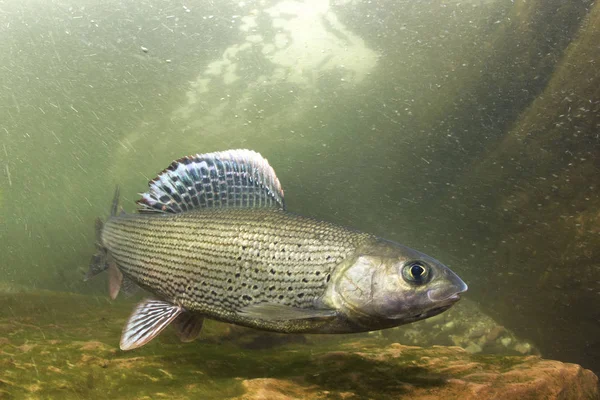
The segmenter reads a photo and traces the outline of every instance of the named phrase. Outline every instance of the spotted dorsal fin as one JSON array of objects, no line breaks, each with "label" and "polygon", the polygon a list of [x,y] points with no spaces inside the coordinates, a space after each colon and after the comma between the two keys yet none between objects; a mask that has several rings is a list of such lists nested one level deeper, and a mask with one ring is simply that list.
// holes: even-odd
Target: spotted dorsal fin
[{"label": "spotted dorsal fin", "polygon": [[164,212],[177,213],[199,208],[214,207],[271,207],[284,208],[284,196],[280,183],[268,161],[257,152],[240,149],[185,157],[175,161],[149,183],[149,189],[138,202],[140,212]]}]

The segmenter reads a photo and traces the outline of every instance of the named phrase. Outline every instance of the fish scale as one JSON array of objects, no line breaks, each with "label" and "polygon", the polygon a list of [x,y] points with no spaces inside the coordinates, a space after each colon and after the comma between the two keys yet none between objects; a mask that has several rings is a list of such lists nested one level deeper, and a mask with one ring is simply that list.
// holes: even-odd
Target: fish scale
[{"label": "fish scale", "polygon": [[[233,306],[238,309],[268,300],[296,307],[306,306],[324,293],[331,270],[372,236],[320,221],[287,213],[276,209],[243,209],[208,209],[180,214],[155,215],[135,214],[112,218],[105,224],[102,236],[103,245],[111,252],[121,270],[135,280],[184,306],[189,310],[218,314]],[[223,310],[218,305],[222,303],[227,303]]]},{"label": "fish scale", "polygon": [[110,297],[115,298],[121,289],[127,292],[140,285],[154,295],[156,299],[145,299],[136,306],[123,331],[119,348],[129,350],[146,344],[171,324],[182,342],[193,341],[200,333],[205,317],[255,328],[287,333],[347,333],[382,329],[420,320],[443,312],[458,300],[467,287],[459,277],[438,261],[406,246],[330,223],[288,213],[285,209],[283,190],[271,166],[260,154],[249,150],[229,150],[185,157],[173,162],[149,183],[149,190],[141,195],[137,214],[118,213],[119,191],[117,187],[108,221],[96,220],[97,252],[93,257],[86,279],[108,269]]}]

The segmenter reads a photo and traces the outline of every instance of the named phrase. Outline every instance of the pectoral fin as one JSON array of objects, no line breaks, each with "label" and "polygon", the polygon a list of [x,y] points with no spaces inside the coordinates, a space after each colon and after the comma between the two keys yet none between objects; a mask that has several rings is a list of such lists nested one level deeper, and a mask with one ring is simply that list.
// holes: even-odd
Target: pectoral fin
[{"label": "pectoral fin", "polygon": [[146,299],[138,304],[131,315],[123,330],[120,345],[121,350],[130,350],[142,346],[150,341],[155,337],[184,311],[182,307],[163,301]]},{"label": "pectoral fin", "polygon": [[204,318],[202,315],[196,314],[189,312],[183,312],[177,317],[173,323],[175,329],[178,336],[182,342],[190,342],[196,339],[200,333],[203,325]]},{"label": "pectoral fin", "polygon": [[264,303],[260,303],[247,306],[241,309],[239,314],[243,316],[259,319],[273,321],[295,320],[310,319],[331,319],[336,317],[337,311],[333,309],[323,308],[324,309],[312,308],[300,308],[288,306],[280,304]]}]

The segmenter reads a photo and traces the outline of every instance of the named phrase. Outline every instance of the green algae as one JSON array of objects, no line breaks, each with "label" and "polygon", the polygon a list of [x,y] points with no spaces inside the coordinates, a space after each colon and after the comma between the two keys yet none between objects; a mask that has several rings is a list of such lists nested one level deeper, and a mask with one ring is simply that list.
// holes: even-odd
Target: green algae
[{"label": "green algae", "polygon": [[[463,368],[464,364],[477,363],[477,368],[505,370],[536,357],[472,356],[460,348],[436,346],[426,348],[391,345],[380,337],[357,335],[311,337],[307,343],[294,341],[286,343],[278,338],[283,335],[271,335],[273,346],[263,346],[258,350],[246,347],[253,337],[264,337],[264,333],[211,321],[207,321],[200,339],[192,343],[180,343],[173,332],[167,330],[151,343],[135,351],[123,352],[117,348],[121,329],[133,306],[133,301],[109,301],[105,298],[52,292],[0,294],[0,398],[86,399],[123,398],[218,399],[243,397],[248,389],[247,383],[266,378],[295,385],[286,390],[302,390],[302,395],[314,398],[343,398],[346,392],[362,398],[384,399],[410,393],[415,388],[426,390],[444,388],[449,378],[463,379],[473,372],[473,368]],[[284,386],[279,393],[287,393]],[[477,376],[470,380],[477,383]]]},{"label": "green algae", "polygon": [[311,346],[311,351],[299,351],[286,347],[268,351],[256,351],[246,350],[233,343],[217,343],[217,337],[226,331],[227,325],[207,321],[202,340],[186,345],[180,344],[173,334],[165,333],[152,343],[134,352],[122,352],[117,349],[121,328],[132,307],[130,302],[110,302],[103,298],[42,292],[0,295],[0,355],[0,398],[29,396],[43,398],[121,398],[135,394],[136,398],[159,397],[162,392],[173,398],[186,398],[198,395],[205,399],[216,399],[234,397],[244,393],[239,380],[268,376],[286,378],[311,373],[311,358],[314,354],[327,352],[328,347]]},{"label": "green algae", "polygon": [[519,356],[515,356],[483,355],[472,355],[473,360],[483,364],[493,366],[497,368],[501,372],[505,372],[511,369],[515,366],[519,364],[523,363],[523,357]]}]

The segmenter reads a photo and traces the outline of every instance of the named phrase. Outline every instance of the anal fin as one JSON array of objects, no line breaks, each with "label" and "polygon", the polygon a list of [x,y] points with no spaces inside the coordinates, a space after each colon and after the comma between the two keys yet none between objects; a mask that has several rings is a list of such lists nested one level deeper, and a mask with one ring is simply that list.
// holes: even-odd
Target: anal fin
[{"label": "anal fin", "polygon": [[130,297],[134,295],[141,289],[136,282],[126,275],[123,275],[123,277],[120,292],[124,294],[126,297]]},{"label": "anal fin", "polygon": [[199,335],[203,326],[204,316],[199,314],[192,313],[188,311],[182,313],[177,317],[173,323],[173,325],[179,338],[183,342],[190,342],[196,339]]},{"label": "anal fin", "polygon": [[121,350],[131,350],[142,346],[149,342],[180,315],[185,310],[180,306],[172,304],[164,301],[147,299],[138,304],[131,315],[123,330],[120,345]]}]

